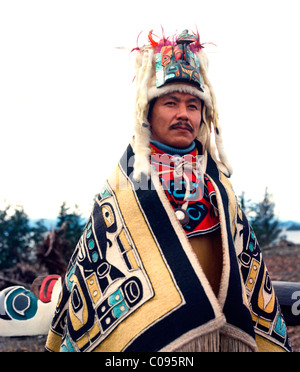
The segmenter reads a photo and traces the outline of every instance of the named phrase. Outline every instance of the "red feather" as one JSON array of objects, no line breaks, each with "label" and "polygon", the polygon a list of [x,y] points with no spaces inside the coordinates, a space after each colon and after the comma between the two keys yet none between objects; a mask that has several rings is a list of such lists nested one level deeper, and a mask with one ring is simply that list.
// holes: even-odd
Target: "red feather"
[{"label": "red feather", "polygon": [[153,30],[151,30],[148,35],[148,39],[152,46],[152,47],[156,47],[160,44],[158,42],[154,41],[153,36],[152,38]]}]

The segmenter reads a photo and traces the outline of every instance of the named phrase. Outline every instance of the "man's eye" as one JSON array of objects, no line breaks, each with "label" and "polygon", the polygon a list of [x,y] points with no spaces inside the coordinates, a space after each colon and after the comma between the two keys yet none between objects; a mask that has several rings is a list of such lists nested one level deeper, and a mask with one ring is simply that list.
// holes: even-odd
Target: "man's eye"
[{"label": "man's eye", "polygon": [[168,106],[174,106],[175,104],[175,102],[169,101],[168,103],[167,101],[165,105]]}]

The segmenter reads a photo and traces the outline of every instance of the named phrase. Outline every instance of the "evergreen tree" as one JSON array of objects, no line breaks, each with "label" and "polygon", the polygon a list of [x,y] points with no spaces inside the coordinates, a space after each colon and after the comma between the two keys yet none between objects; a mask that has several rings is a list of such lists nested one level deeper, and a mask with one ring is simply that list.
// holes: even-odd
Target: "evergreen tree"
[{"label": "evergreen tree", "polygon": [[9,266],[11,259],[11,255],[9,250],[7,244],[9,240],[8,231],[9,220],[8,211],[10,208],[10,206],[5,206],[4,210],[0,210],[0,268],[3,268]]},{"label": "evergreen tree", "polygon": [[46,225],[45,226],[45,221],[44,219],[40,219],[35,222],[31,229],[32,235],[31,237],[32,243],[35,247],[36,246],[45,239],[45,235],[48,231],[48,229]]},{"label": "evergreen tree", "polygon": [[70,257],[83,231],[84,225],[85,227],[85,222],[80,213],[78,205],[75,205],[74,211],[70,212],[70,206],[69,208],[64,200],[60,208],[59,214],[57,218],[57,222],[56,227],[61,228],[63,224],[67,225],[64,238],[70,242],[70,250],[67,255]]},{"label": "evergreen tree", "polygon": [[255,233],[259,243],[262,248],[268,246],[274,242],[279,236],[282,230],[279,226],[279,222],[276,218],[274,214],[275,203],[272,201],[272,197],[269,193],[267,188],[266,188],[264,197],[262,201],[254,204],[251,208],[253,216],[249,218],[253,229]]},{"label": "evergreen tree", "polygon": [[[47,236],[48,229],[42,219],[35,222],[33,226],[30,225],[30,221],[22,206],[18,206],[14,207],[10,205],[6,205],[0,212],[0,270],[7,269],[12,267],[20,262],[25,262],[34,266],[37,262],[37,251],[39,246],[43,243]],[[65,250],[62,254],[67,263],[82,233],[85,223],[84,219],[82,218],[77,204],[72,212],[65,202],[61,206],[57,221],[57,232],[60,238],[64,243]]]},{"label": "evergreen tree", "polygon": [[11,205],[7,205],[4,210],[0,210],[0,269],[10,267],[21,260],[26,261],[28,256],[30,247],[31,231],[29,219],[22,206],[18,206],[13,209]]}]

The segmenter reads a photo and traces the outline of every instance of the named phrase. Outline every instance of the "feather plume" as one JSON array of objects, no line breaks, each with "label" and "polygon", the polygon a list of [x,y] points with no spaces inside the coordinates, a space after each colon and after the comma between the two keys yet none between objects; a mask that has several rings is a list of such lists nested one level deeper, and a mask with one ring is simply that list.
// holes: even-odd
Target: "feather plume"
[{"label": "feather plume", "polygon": [[150,43],[152,46],[153,47],[155,48],[156,47],[160,44],[159,43],[155,41],[154,40],[152,36],[153,32],[153,30],[151,30],[148,35],[148,39]]}]

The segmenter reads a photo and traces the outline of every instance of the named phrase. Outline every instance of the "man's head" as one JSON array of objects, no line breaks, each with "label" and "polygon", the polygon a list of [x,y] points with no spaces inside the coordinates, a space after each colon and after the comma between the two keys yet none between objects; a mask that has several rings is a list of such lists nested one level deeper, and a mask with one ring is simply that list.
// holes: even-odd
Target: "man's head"
[{"label": "man's head", "polygon": [[202,102],[199,98],[187,93],[173,92],[156,99],[152,108],[149,119],[151,130],[151,138],[154,140],[176,148],[184,148],[189,146],[195,139],[199,131],[202,117]]},{"label": "man's head", "polygon": [[[150,148],[149,143],[151,138],[175,147],[188,147],[196,137],[201,142],[203,154],[208,151],[216,161],[225,174],[231,175],[231,168],[225,154],[222,142],[221,131],[218,121],[218,113],[215,96],[207,74],[208,68],[208,59],[203,50],[203,46],[200,42],[199,34],[190,33],[186,30],[177,37],[163,38],[157,42],[153,40],[152,31],[148,35],[150,44],[135,49],[138,51],[136,58],[136,79],[137,84],[135,106],[134,144],[135,160],[133,178],[138,181],[142,172],[148,176],[151,171],[149,164]],[[188,102],[189,98],[198,105],[195,111],[189,110],[194,107]],[[174,100],[168,103],[164,102],[165,98]],[[214,128],[215,134],[214,138],[210,135]]]}]

